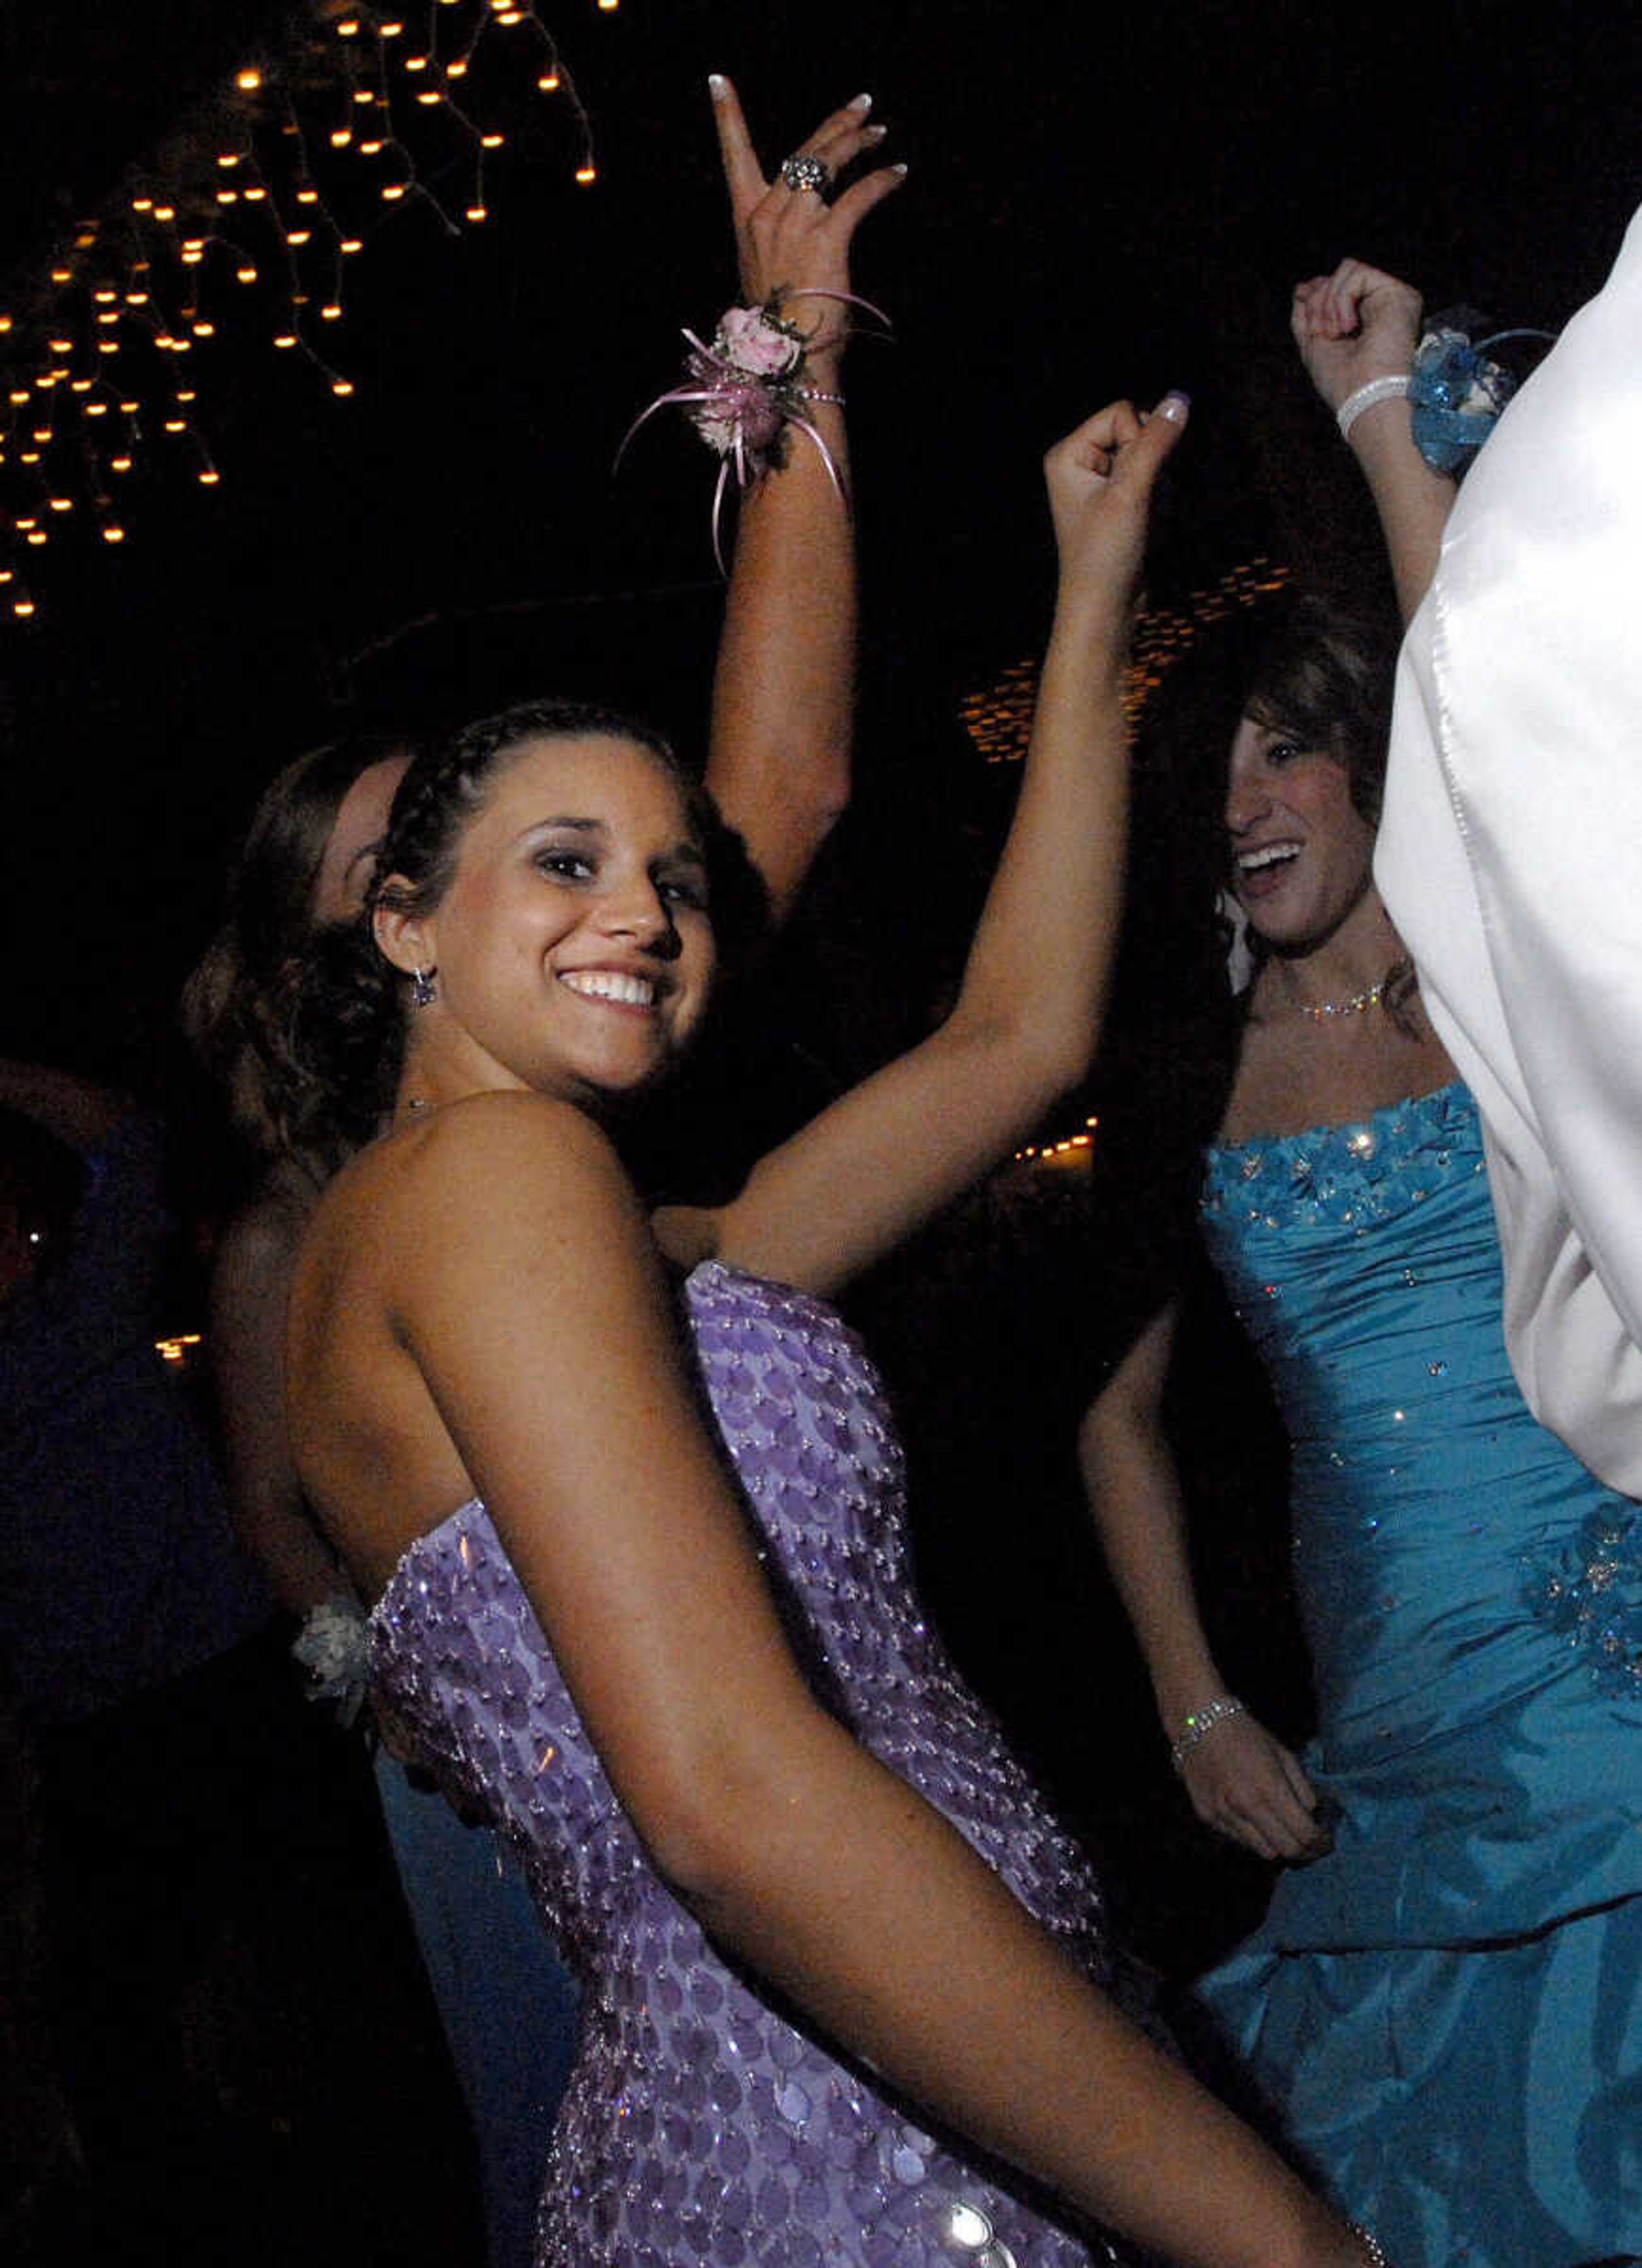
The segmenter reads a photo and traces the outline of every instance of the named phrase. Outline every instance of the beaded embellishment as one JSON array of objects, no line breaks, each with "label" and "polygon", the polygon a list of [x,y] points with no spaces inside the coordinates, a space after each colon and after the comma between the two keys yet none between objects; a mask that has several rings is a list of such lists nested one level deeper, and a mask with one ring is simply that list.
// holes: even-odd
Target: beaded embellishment
[{"label": "beaded embellishment", "polygon": [[1642,1701],[1642,1507],[1612,1498],[1585,1520],[1561,1566],[1531,1571],[1527,1600],[1533,1611],[1568,1646],[1588,1656],[1593,1681],[1603,1697]]}]

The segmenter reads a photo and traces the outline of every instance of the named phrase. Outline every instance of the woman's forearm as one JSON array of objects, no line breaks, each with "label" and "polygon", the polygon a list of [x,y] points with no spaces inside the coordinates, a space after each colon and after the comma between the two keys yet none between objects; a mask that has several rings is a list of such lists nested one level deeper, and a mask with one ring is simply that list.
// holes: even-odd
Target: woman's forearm
[{"label": "woman's forearm", "polygon": [[1453,477],[1432,470],[1413,443],[1408,401],[1395,397],[1364,410],[1352,423],[1349,442],[1369,488],[1386,543],[1401,617],[1405,624],[1413,615],[1430,585],[1440,556],[1442,535],[1457,492]]},{"label": "woman's forearm", "polygon": [[[739,831],[767,887],[777,921],[784,917],[850,794],[857,640],[857,585],[847,433],[840,405],[813,401],[810,418],[831,455],[842,494],[819,453],[804,435],[790,435],[788,462],[750,490],[743,501],[715,678],[707,784],[725,821]],[[817,392],[840,392],[840,358],[831,354],[812,357],[806,380]]]},{"label": "woman's forearm", "polygon": [[933,2113],[1055,2191],[1081,2214],[1132,2235],[1187,2268],[1328,2268],[1362,2259],[1348,2233],[1228,2111],[1153,2047],[1080,1973],[942,1817],[817,1711],[800,1720],[765,1727],[747,1782],[713,1789],[707,1840],[694,1851],[681,1887],[714,1936],[769,1977],[851,2052]]},{"label": "woman's forearm", "polygon": [[1144,1657],[1165,1732],[1174,1739],[1189,1712],[1223,1690],[1223,1683],[1204,1630],[1191,1570],[1185,1509],[1174,1462],[1160,1425],[1130,1420],[1096,1405],[1079,1434],[1079,1457],[1086,1498],[1110,1572]]}]

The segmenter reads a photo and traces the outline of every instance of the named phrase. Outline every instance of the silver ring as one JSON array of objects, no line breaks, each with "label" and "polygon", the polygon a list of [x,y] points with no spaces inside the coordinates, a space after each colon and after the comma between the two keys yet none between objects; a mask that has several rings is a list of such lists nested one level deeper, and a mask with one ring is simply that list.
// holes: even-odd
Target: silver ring
[{"label": "silver ring", "polygon": [[795,192],[811,191],[823,197],[832,183],[832,170],[823,159],[812,154],[799,154],[784,158],[779,168],[779,177],[784,186]]}]

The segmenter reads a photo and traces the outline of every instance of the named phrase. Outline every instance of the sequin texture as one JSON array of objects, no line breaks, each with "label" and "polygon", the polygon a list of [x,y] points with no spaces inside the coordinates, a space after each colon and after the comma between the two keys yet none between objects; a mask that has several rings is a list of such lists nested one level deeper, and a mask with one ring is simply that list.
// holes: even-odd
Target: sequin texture
[{"label": "sequin texture", "polygon": [[[585,1982],[582,2051],[557,2128],[538,2231],[538,2268],[652,2268],[696,2260],[711,2268],[1082,2268],[1118,2256],[1065,2233],[943,2146],[726,1967],[653,1870],[614,1795],[482,1506],[461,1508],[408,1552],[371,1621],[372,1672],[380,1691],[445,1778],[497,1819],[519,1850],[541,1908]],[[1099,1896],[1087,1867],[924,1624],[909,1575],[900,1452],[878,1381],[857,1340],[829,1309],[806,1296],[709,1263],[685,1286],[685,1307],[703,1388],[747,1500],[757,1540],[796,1652],[819,1697],[873,1752],[939,1808],[1078,1961],[1099,1977],[1106,1967]]]}]

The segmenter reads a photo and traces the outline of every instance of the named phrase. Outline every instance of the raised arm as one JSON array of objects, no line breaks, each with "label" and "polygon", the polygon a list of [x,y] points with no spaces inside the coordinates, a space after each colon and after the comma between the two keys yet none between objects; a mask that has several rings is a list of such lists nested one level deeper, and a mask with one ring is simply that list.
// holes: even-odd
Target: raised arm
[{"label": "raised arm", "polygon": [[[1228,2113],[1149,2044],[1077,1970],[952,1827],[820,1706],[798,1668],[681,1362],[672,1316],[644,1220],[598,1134],[574,1113],[532,1096],[488,1095],[448,1108],[431,1126],[401,1209],[357,1222],[394,1279],[384,1334],[431,1392],[462,1471],[423,1476],[441,1503],[475,1489],[490,1508],[622,1805],[663,1871],[718,1943],[769,1979],[847,2052],[1071,2202],[1195,2268],[1344,2268],[1363,2257],[1345,2232]],[[293,1370],[300,1431],[306,1306],[298,1289]],[[319,1491],[340,1507],[350,1491],[316,1472]],[[392,1432],[409,1422],[401,1386]]]},{"label": "raised arm", "polygon": [[128,1107],[125,1099],[75,1075],[52,1067],[0,1057],[0,1105],[31,1119],[70,1148],[85,1155],[96,1153]]},{"label": "raised arm", "polygon": [[[1360,388],[1380,378],[1407,377],[1420,335],[1421,298],[1410,286],[1357,260],[1344,260],[1332,274],[1296,285],[1291,324],[1303,362],[1323,401],[1334,414]],[[1432,469],[1411,438],[1410,405],[1404,395],[1390,394],[1357,410],[1346,439],[1366,480],[1385,536],[1400,612],[1405,623],[1418,606],[1435,571],[1443,531],[1456,493],[1453,479]]]},{"label": "raised arm", "polygon": [[[740,832],[782,919],[850,794],[857,637],[857,586],[847,431],[841,401],[812,398],[809,416],[832,458],[843,493],[809,440],[792,435],[785,464],[747,491],[741,506],[714,688],[707,782],[725,818]],[[853,312],[843,300],[802,294],[850,292],[850,243],[859,221],[902,182],[902,168],[879,168],[852,183],[828,206],[818,193],[764,178],[732,83],[716,75],[710,86],[735,228],[743,304],[777,303],[784,314],[813,334],[805,380],[816,395],[841,395],[843,350]],[[882,139],[883,129],[869,122],[870,98],[863,96],[831,116],[801,148],[837,173]]]},{"label": "raised arm", "polygon": [[1012,828],[976,934],[960,996],[948,1020],[925,1042],[861,1085],[756,1167],[740,1198],[716,1212],[674,1211],[658,1217],[664,1244],[681,1260],[711,1254],[813,1290],[831,1290],[880,1256],[1010,1148],[1085,1071],[1098,1037],[1120,914],[1129,794],[1123,679],[1153,484],[1185,422],[1187,402],[1171,394],[1148,421],[1123,402],[1099,412],[1049,453],[1046,470],[1059,556],[1059,588],[1027,763]]},{"label": "raised arm", "polygon": [[1269,1859],[1305,1860],[1327,1850],[1330,1838],[1315,1816],[1316,1795],[1294,1755],[1231,1699],[1208,1643],[1197,1602],[1179,1476],[1162,1423],[1162,1397],[1176,1319],[1172,1304],[1153,1318],[1086,1414],[1079,1432],[1079,1460],[1087,1499],[1114,1581],[1145,1660],[1165,1735],[1177,1752],[1182,1781],[1199,1818]]}]

